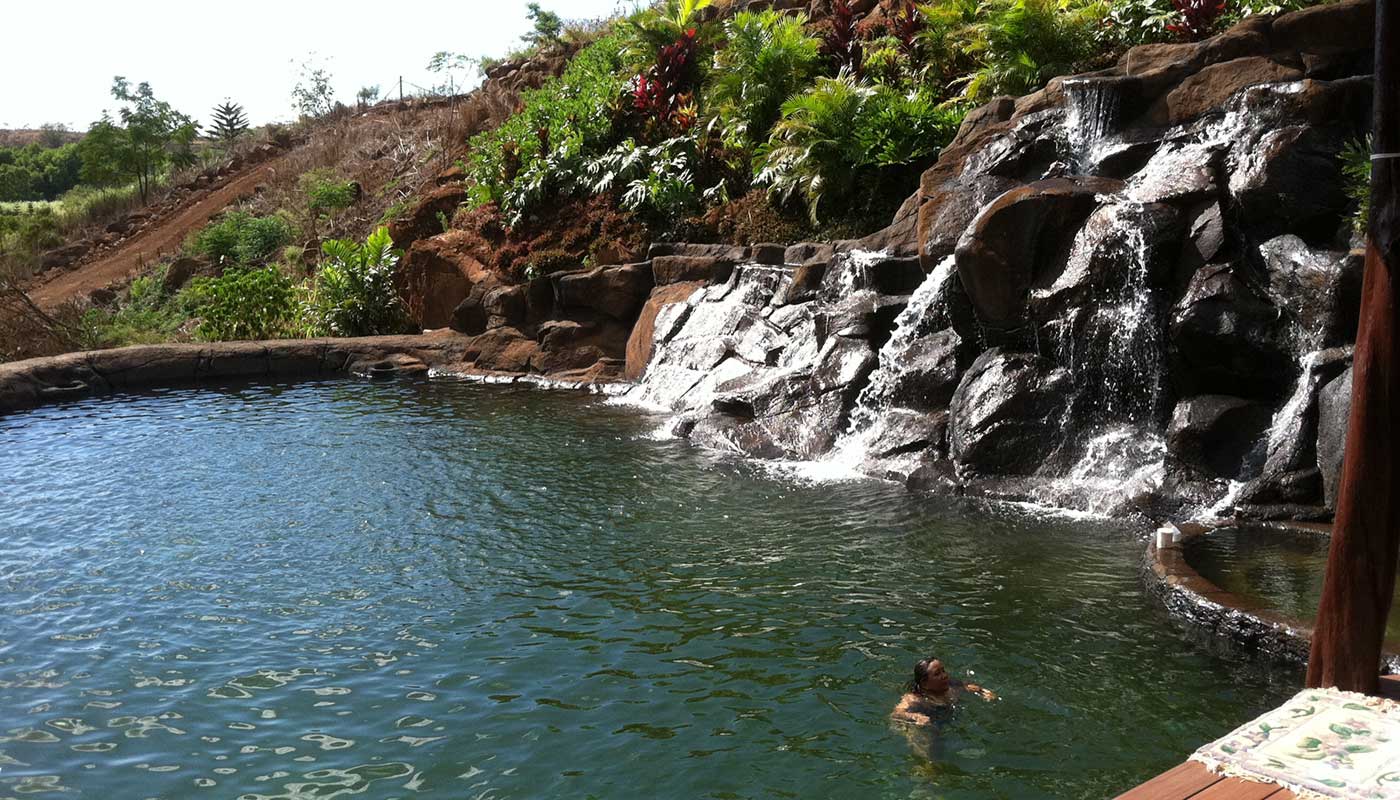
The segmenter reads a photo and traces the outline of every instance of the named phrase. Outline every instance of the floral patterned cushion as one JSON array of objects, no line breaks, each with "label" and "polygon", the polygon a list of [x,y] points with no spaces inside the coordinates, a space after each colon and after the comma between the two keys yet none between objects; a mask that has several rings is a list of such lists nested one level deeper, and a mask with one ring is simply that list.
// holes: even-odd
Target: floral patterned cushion
[{"label": "floral patterned cushion", "polygon": [[1332,689],[1302,691],[1280,707],[1244,725],[1224,737],[1199,749],[1192,757],[1218,773],[1285,786],[1300,796],[1375,800],[1400,800],[1400,703]]}]

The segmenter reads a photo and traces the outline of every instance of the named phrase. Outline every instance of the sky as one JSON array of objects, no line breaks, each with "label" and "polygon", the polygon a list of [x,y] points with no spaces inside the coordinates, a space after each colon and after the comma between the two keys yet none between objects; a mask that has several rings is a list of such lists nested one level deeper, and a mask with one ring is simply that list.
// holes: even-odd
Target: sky
[{"label": "sky", "polygon": [[[384,95],[397,94],[400,75],[408,92],[436,81],[426,67],[434,53],[445,50],[475,56],[500,56],[521,43],[519,37],[530,28],[525,0],[395,0],[372,2],[357,0],[244,0],[228,3],[112,0],[49,0],[45,2],[5,3],[6,43],[0,50],[0,128],[32,128],[44,123],[61,123],[82,131],[116,105],[110,94],[113,76],[122,75],[133,83],[149,82],[156,96],[205,125],[212,107],[228,98],[244,106],[253,125],[295,118],[290,92],[308,58],[329,72],[339,100],[351,104],[362,86],[379,85]],[[567,19],[590,19],[635,7],[635,0],[541,0],[541,5]]]}]

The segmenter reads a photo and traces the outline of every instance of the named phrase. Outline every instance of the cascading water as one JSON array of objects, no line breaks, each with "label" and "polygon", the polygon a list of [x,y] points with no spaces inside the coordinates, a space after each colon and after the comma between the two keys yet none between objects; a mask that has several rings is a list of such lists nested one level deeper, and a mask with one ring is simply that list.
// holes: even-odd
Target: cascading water
[{"label": "cascading water", "polygon": [[1121,100],[1117,86],[1110,80],[1084,78],[1064,81],[1063,86],[1068,98],[1065,126],[1075,171],[1082,174],[1090,173],[1112,141],[1111,136],[1117,125]]},{"label": "cascading water", "polygon": [[[1106,260],[1127,266],[1116,285],[1098,288],[1085,316],[1065,327],[1056,346],[1060,360],[1070,368],[1095,414],[1141,420],[1151,416],[1160,401],[1163,351],[1162,333],[1149,276],[1151,253],[1142,222],[1142,204],[1124,201],[1105,206],[1101,216],[1085,228],[1073,246],[1065,272],[1069,280],[1094,272],[1091,261]],[[1061,289],[1059,284],[1048,290],[1050,295]]]},{"label": "cascading water", "polygon": [[869,430],[877,419],[881,411],[889,407],[895,385],[907,366],[901,358],[910,340],[929,322],[947,321],[941,319],[949,283],[956,274],[955,257],[950,255],[940,262],[909,298],[909,303],[896,319],[894,328],[889,339],[880,350],[877,367],[857,398],[843,442]]}]

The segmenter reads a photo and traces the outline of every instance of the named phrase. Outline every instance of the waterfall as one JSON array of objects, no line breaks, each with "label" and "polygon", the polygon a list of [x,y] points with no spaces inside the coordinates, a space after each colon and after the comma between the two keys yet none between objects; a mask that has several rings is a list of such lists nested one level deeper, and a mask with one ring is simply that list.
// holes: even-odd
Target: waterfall
[{"label": "waterfall", "polygon": [[1110,137],[1118,122],[1120,97],[1117,87],[1112,80],[1088,78],[1063,81],[1063,87],[1067,94],[1066,134],[1070,147],[1074,169],[1081,174],[1090,174],[1106,147],[1113,142]]},{"label": "waterfall", "polygon": [[1165,444],[1162,437],[1137,425],[1117,424],[1102,428],[1086,438],[1077,460],[1062,476],[1050,479],[1032,493],[1041,504],[1079,509],[1095,514],[1116,514],[1132,504],[1136,498],[1154,491],[1160,486],[1165,473]]},{"label": "waterfall", "polygon": [[1037,295],[1045,300],[1083,290],[1096,272],[1092,262],[1106,260],[1128,266],[1115,285],[1098,288],[1085,316],[1065,321],[1056,340],[1056,356],[1076,377],[1083,405],[1103,416],[1148,421],[1159,408],[1163,368],[1163,332],[1150,281],[1151,247],[1143,228],[1143,204],[1123,201],[1106,206],[1076,238],[1064,272],[1055,285]]},{"label": "waterfall", "polygon": [[944,306],[947,286],[956,273],[955,257],[950,255],[938,264],[909,298],[908,304],[896,318],[894,328],[889,339],[879,351],[876,369],[858,396],[843,440],[868,430],[878,418],[880,411],[889,407],[894,387],[906,368],[902,354],[928,318],[938,318]]}]

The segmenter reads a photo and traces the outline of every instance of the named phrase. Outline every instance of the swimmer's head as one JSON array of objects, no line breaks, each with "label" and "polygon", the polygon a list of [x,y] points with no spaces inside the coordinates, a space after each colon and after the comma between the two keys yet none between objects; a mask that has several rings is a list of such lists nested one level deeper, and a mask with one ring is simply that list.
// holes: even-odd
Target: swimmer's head
[{"label": "swimmer's head", "polygon": [[916,663],[913,670],[914,688],[916,692],[928,694],[942,694],[948,690],[951,680],[944,666],[940,660],[935,658],[926,658]]}]

